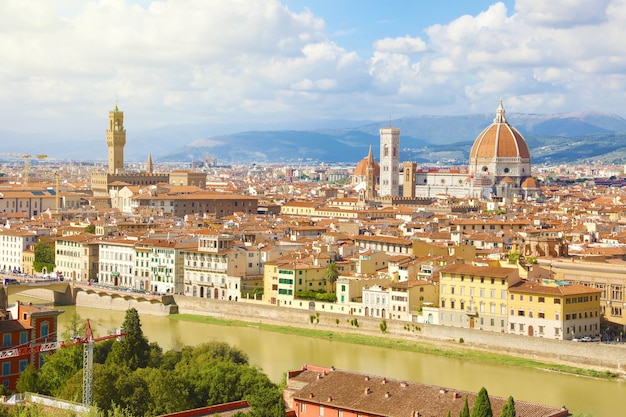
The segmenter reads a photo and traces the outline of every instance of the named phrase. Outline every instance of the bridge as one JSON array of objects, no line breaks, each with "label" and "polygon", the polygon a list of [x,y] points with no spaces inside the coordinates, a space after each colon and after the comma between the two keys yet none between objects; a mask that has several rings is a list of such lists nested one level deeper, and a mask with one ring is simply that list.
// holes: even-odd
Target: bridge
[{"label": "bridge", "polygon": [[42,290],[52,291],[51,297],[47,297],[56,304],[65,305],[76,303],[75,302],[73,291],[69,283],[61,281],[32,281],[25,280],[14,283],[0,286],[0,309],[4,309],[8,308],[8,296],[22,292],[37,290],[38,293]]},{"label": "bridge", "polygon": [[162,296],[143,293],[138,293],[116,289],[104,288],[90,285],[85,283],[62,281],[40,280],[22,280],[15,283],[0,286],[0,309],[4,309],[8,308],[8,297],[15,294],[22,293],[27,296],[31,296],[53,302],[56,305],[72,305],[76,304],[77,294],[82,291],[87,295],[99,297],[108,297],[113,300],[119,299],[119,301],[131,301],[140,303],[170,305],[175,304],[173,296],[169,295]]}]

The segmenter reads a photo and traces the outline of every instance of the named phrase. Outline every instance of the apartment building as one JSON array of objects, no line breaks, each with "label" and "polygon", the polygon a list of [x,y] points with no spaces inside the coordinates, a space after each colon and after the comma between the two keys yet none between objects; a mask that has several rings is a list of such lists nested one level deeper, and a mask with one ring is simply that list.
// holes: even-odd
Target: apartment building
[{"label": "apartment building", "polygon": [[355,238],[355,243],[362,249],[369,249],[375,251],[382,251],[391,255],[404,254],[404,255],[413,253],[412,249],[413,247],[411,240],[397,237],[377,235],[378,236],[359,236]]},{"label": "apartment building", "polygon": [[440,289],[439,300],[440,314],[439,321],[442,325],[499,332],[506,332],[507,326],[508,312],[507,308],[508,288],[512,285],[520,281],[519,272],[515,269],[489,266],[485,267],[462,264],[452,264],[440,269]]},{"label": "apartment building", "polygon": [[28,218],[39,215],[49,209],[55,208],[56,204],[56,196],[54,191],[50,189],[8,189],[0,191],[0,212],[9,213],[24,213]]},{"label": "apartment building", "polygon": [[234,234],[213,230],[202,230],[198,235],[198,242],[196,247],[185,250],[182,254],[184,265],[183,277],[184,283],[184,294],[189,296],[226,300],[238,300],[241,296],[241,276],[245,275],[246,269],[246,251],[234,245]]},{"label": "apartment building", "polygon": [[35,244],[37,240],[37,236],[36,232],[10,229],[11,228],[0,228],[0,269],[8,272],[16,270],[23,271],[24,253]]},{"label": "apartment building", "polygon": [[55,350],[41,351],[40,347],[46,343],[55,342],[57,338],[57,319],[62,311],[45,307],[18,302],[8,309],[6,314],[0,318],[0,333],[2,337],[2,351],[15,350],[14,354],[4,356],[0,361],[0,381],[7,390],[15,390],[17,381],[20,375],[28,365],[32,364],[35,369],[40,369],[46,356]]},{"label": "apartment building", "polygon": [[132,195],[129,199],[128,206],[130,210],[135,211],[146,209],[152,209],[157,210],[169,215],[180,217],[197,214],[214,216],[217,218],[221,218],[229,216],[237,212],[242,212],[248,214],[256,214],[258,205],[258,198],[254,197],[235,194],[219,193],[201,190],[193,193],[168,194],[170,193],[137,193]]},{"label": "apartment building", "polygon": [[98,283],[125,288],[143,290],[142,280],[136,280],[135,271],[135,245],[138,241],[124,238],[99,241],[99,249],[98,270],[99,268]]},{"label": "apartment building", "polygon": [[546,280],[537,281],[521,281],[514,284],[509,288],[509,303],[508,333],[517,334],[533,337],[543,337],[562,340],[571,340],[575,338],[594,337],[600,334],[600,298],[601,290],[564,281]]},{"label": "apartment building", "polygon": [[176,240],[160,239],[144,239],[135,244],[142,254],[149,250],[149,259],[147,259],[149,271],[149,288],[146,290],[162,294],[184,294],[184,252],[197,247],[197,241],[182,242]]},{"label": "apartment building", "polygon": [[56,271],[62,273],[67,280],[87,282],[92,281],[97,281],[98,273],[99,243],[100,239],[94,235],[86,233],[71,235],[59,237],[55,242],[55,255]]},{"label": "apartment building", "polygon": [[312,258],[303,258],[284,261],[278,260],[265,263],[264,274],[264,290],[263,301],[270,304],[278,306],[292,306],[295,299],[295,296],[298,291],[307,291],[311,290],[316,291],[322,290],[326,291],[330,291],[330,284],[325,277],[325,269],[326,265],[314,265]]}]

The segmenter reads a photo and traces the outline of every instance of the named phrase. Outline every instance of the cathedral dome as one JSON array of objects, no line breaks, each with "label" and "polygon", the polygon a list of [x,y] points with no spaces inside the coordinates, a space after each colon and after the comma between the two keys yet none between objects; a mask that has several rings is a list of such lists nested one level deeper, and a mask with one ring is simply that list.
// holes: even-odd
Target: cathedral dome
[{"label": "cathedral dome", "polygon": [[515,158],[530,159],[530,152],[527,143],[521,134],[513,127],[508,124],[505,117],[505,112],[501,101],[493,123],[481,132],[476,139],[470,152],[470,160],[489,158]]},{"label": "cathedral dome", "polygon": [[536,180],[532,177],[528,177],[522,182],[521,187],[524,189],[537,189],[540,187],[539,186]]},{"label": "cathedral dome", "polygon": [[[368,157],[365,157],[358,163],[353,173],[353,176],[358,177],[364,177],[366,174],[366,170],[368,162]],[[373,161],[374,165],[374,174],[377,179],[380,175],[380,167],[378,163],[379,162]]]}]

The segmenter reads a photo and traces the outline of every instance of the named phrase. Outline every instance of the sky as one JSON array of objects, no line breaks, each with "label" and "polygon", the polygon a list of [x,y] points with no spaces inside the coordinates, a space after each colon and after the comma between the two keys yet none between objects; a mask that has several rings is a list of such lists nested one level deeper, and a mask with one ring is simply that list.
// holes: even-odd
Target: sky
[{"label": "sky", "polygon": [[[325,127],[335,121],[385,120],[416,115],[458,115],[495,112],[501,98],[508,113],[551,113],[595,111],[626,116],[626,0],[471,0],[407,1],[341,0],[1,0],[0,7],[0,136],[6,144],[11,133],[34,133],[58,140],[103,140],[109,112],[117,105],[125,113],[126,131],[201,124],[207,126],[205,136],[254,129]],[[187,142],[197,138],[175,138]]]}]

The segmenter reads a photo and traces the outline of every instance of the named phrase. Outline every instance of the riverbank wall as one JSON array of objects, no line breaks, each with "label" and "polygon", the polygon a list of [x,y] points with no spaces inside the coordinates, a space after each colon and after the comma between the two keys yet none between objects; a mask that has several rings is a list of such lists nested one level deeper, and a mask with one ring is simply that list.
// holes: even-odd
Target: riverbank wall
[{"label": "riverbank wall", "polygon": [[115,294],[107,295],[100,293],[90,293],[82,291],[77,291],[75,295],[75,304],[78,306],[105,309],[117,311],[125,311],[131,308],[135,309],[141,313],[155,315],[166,315],[178,313],[178,307],[175,303],[172,296],[166,296],[156,299],[139,299],[132,297],[126,297]]},{"label": "riverbank wall", "polygon": [[626,373],[626,344],[582,343],[489,332],[478,330],[386,320],[358,316],[302,310],[295,310],[266,305],[259,302],[237,302],[179,296],[174,296],[179,313],[258,323],[355,334],[379,337],[388,337],[424,343],[443,345],[449,348],[473,349],[523,357],[545,363],[556,363],[613,372],[625,377]]}]

